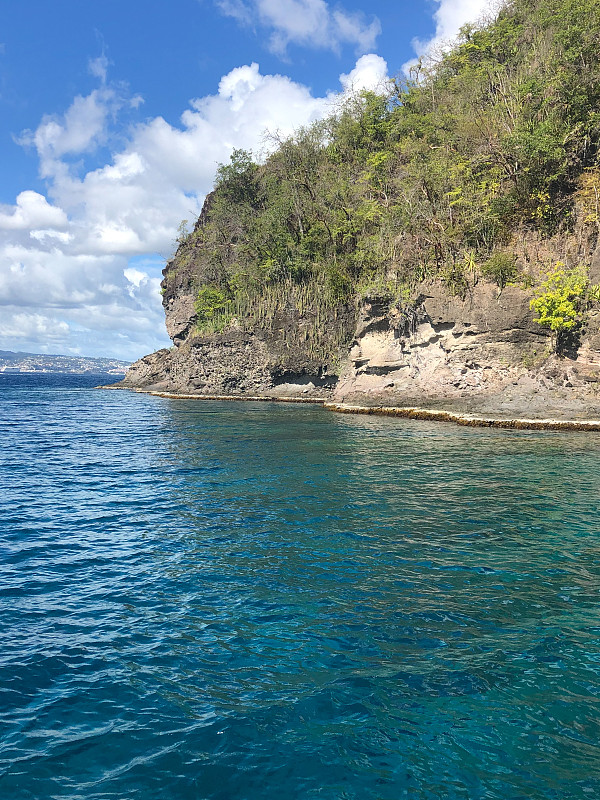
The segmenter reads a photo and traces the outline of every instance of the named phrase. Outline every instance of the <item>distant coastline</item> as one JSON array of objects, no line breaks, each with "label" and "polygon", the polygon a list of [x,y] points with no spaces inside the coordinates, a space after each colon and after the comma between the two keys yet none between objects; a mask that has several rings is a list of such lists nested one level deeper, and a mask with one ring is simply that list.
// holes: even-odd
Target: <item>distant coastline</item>
[{"label": "distant coastline", "polygon": [[6,351],[0,350],[0,374],[102,374],[113,375],[117,377],[125,375],[131,363],[109,358],[97,358],[73,356]]}]

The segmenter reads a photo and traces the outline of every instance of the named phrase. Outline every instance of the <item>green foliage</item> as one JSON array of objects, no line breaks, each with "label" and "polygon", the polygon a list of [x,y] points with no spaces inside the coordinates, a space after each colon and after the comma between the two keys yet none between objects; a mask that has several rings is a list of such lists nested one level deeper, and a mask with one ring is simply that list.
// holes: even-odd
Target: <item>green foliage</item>
[{"label": "green foliage", "polygon": [[219,164],[214,187],[221,190],[221,194],[230,202],[235,203],[252,202],[255,196],[255,178],[257,167],[253,162],[251,153],[241,149],[234,149],[228,165]]},{"label": "green foliage", "polygon": [[198,293],[195,305],[195,310],[197,317],[197,325],[200,330],[215,330],[222,329],[227,321],[227,313],[231,304],[231,300],[219,288],[211,286],[202,286]]},{"label": "green foliage", "polygon": [[484,277],[495,282],[502,290],[506,284],[513,281],[518,277],[519,273],[516,262],[516,255],[503,251],[496,251],[490,257],[481,267],[481,272]]},{"label": "green foliage", "polygon": [[590,303],[600,304],[600,284],[590,284],[587,291],[588,299]]},{"label": "green foliage", "polygon": [[328,270],[327,279],[327,286],[333,298],[337,300],[342,299],[346,299],[351,293],[353,289],[353,284],[347,272],[340,268]]},{"label": "green foliage", "polygon": [[365,274],[359,283],[355,286],[355,290],[358,296],[361,300],[376,300],[393,305],[399,290],[396,282],[378,273]]},{"label": "green foliage", "polygon": [[[229,163],[218,168],[215,189],[202,222],[189,237],[182,228],[178,261],[193,260],[196,285],[201,287],[198,303],[199,326],[209,329],[234,317],[243,325],[245,315],[267,325],[285,310],[284,291],[304,309],[310,296],[321,321],[328,318],[325,310],[378,287],[413,286],[424,278],[442,280],[450,293],[464,296],[477,279],[478,271],[501,287],[519,278],[514,257],[506,251],[515,229],[534,229],[549,235],[570,224],[573,199],[579,200],[587,224],[598,226],[600,114],[600,3],[596,0],[510,0],[491,24],[465,27],[455,49],[435,61],[419,66],[417,80],[393,84],[385,95],[364,91],[346,100],[331,117],[297,131],[291,138],[275,140],[271,154],[259,165],[248,151],[235,150]],[[559,312],[559,304],[536,312],[552,330],[569,330],[570,311]],[[262,304],[269,310],[265,318],[257,310]],[[560,291],[557,286],[543,290],[542,294]]]},{"label": "green foliage", "polygon": [[458,261],[450,264],[442,269],[440,274],[442,281],[451,295],[465,296],[469,288],[467,269],[467,264],[463,262]]},{"label": "green foliage", "polygon": [[560,351],[563,337],[566,332],[574,330],[582,320],[587,300],[588,280],[586,271],[581,268],[566,270],[563,263],[559,262],[543,283],[530,303],[530,307],[537,315],[534,321],[550,329],[556,336],[556,350]]}]

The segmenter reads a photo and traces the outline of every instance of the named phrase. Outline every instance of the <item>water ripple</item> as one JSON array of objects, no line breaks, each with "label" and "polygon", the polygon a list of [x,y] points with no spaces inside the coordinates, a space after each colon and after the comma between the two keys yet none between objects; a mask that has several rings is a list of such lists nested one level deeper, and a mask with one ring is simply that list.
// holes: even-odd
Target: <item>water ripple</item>
[{"label": "water ripple", "polygon": [[60,798],[65,800],[323,798],[327,800],[459,800],[567,800],[600,796],[600,646],[599,439],[595,434],[483,431],[420,422],[334,415],[315,407],[179,402],[133,394],[92,391],[87,378],[0,377],[2,450],[0,454],[0,796],[9,800]]}]

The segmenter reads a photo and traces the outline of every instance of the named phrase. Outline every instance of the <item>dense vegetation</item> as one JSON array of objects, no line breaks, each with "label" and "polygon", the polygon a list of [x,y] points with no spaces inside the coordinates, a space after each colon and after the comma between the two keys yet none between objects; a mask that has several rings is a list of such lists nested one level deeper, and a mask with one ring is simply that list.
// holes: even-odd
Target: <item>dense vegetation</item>
[{"label": "dense vegetation", "polygon": [[599,225],[600,169],[598,149],[600,138],[600,3],[596,0],[520,0],[506,4],[495,20],[479,28],[465,27],[453,51],[416,69],[412,79],[392,81],[386,94],[365,93],[347,100],[331,117],[280,141],[265,162],[257,165],[248,152],[235,151],[229,164],[220,167],[207,219],[182,243],[180,258],[193,251],[197,267],[198,317],[200,328],[214,329],[235,315],[256,320],[267,317],[281,304],[291,302],[315,309],[370,293],[396,298],[408,297],[412,286],[426,277],[438,277],[454,293],[463,293],[480,275],[502,286],[519,278],[519,267],[510,246],[515,230],[526,228],[547,236],[572,226],[576,198],[590,225]]}]

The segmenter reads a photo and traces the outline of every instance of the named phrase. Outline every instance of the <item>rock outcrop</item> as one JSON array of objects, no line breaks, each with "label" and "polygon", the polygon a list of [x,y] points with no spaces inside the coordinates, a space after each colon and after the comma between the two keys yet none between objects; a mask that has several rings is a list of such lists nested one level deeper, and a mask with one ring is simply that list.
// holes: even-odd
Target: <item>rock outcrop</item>
[{"label": "rock outcrop", "polygon": [[411,314],[390,313],[377,302],[367,303],[363,308],[347,364],[335,391],[335,400],[361,405],[416,406],[474,413],[516,416],[537,416],[578,419],[600,414],[600,394],[597,389],[600,378],[600,314],[591,314],[579,346],[573,353],[560,357],[552,352],[550,337],[534,320],[529,305],[531,293],[515,286],[506,287],[503,291],[488,283],[479,283],[464,299],[448,296],[440,284],[423,285]]},{"label": "rock outcrop", "polygon": [[[256,325],[250,330],[233,321],[225,332],[199,336],[194,329],[195,321],[193,313],[184,327],[188,334],[174,336],[174,347],[146,356],[131,367],[123,382],[124,387],[212,395],[331,396],[338,380],[338,366],[346,356],[355,328],[356,311],[353,305],[331,310],[331,317],[323,322],[324,332],[320,337],[317,351],[312,335],[315,329],[309,312],[302,313],[293,306],[277,315],[269,326]],[[168,320],[173,307],[180,309],[187,300],[183,298],[180,304],[165,304]],[[170,331],[181,331],[180,322],[174,323],[171,318],[168,325]]]},{"label": "rock outcrop", "polygon": [[[144,357],[132,366],[121,385],[126,388],[205,395],[325,398],[365,406],[415,406],[494,415],[582,419],[600,416],[600,311],[590,311],[568,350],[559,357],[553,351],[550,333],[535,322],[530,306],[532,291],[513,284],[502,289],[483,279],[472,281],[462,295],[453,294],[441,281],[427,281],[417,286],[410,300],[397,305],[375,295],[321,309],[319,317],[309,303],[300,304],[292,293],[268,319],[231,319],[223,331],[202,336],[198,331],[195,301],[198,290],[198,256],[193,236],[164,270],[163,295],[167,329],[175,346]],[[588,263],[591,282],[600,282],[600,241],[597,237],[578,233],[549,241],[530,233],[511,243],[524,273],[539,281],[539,270],[561,260],[568,264]],[[202,227],[211,203],[210,195],[195,230]]]}]

